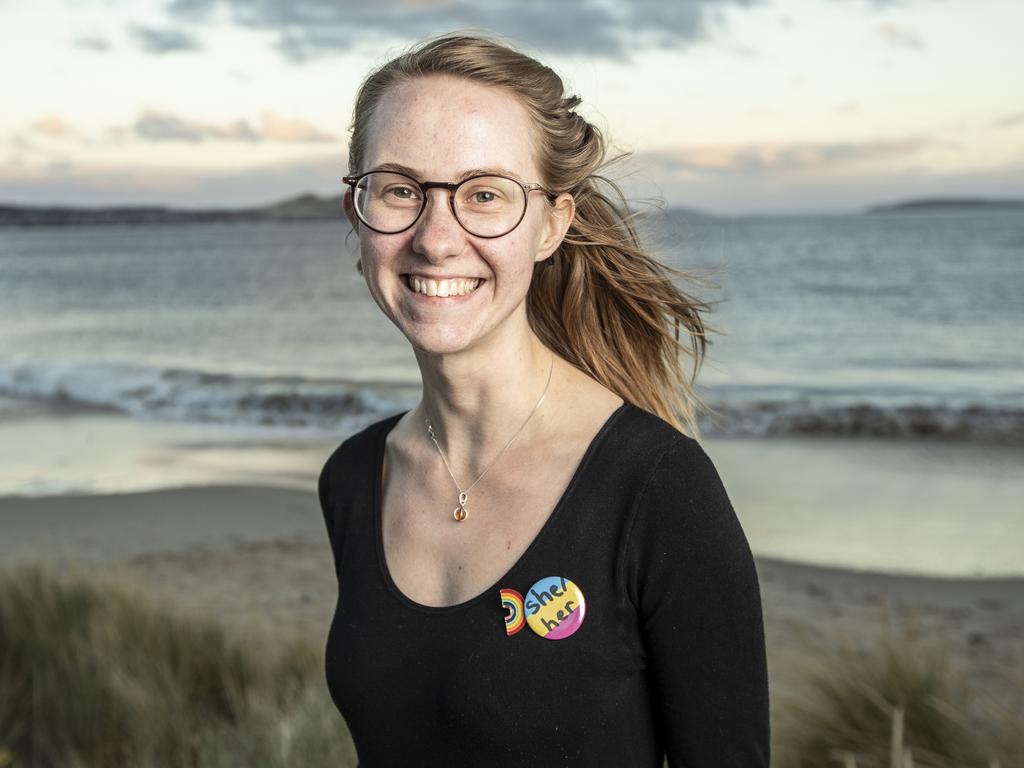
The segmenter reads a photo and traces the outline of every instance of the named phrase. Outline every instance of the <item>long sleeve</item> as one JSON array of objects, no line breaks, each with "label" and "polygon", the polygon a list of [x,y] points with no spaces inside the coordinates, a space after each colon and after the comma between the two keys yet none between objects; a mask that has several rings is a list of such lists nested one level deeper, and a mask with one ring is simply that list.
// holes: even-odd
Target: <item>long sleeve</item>
[{"label": "long sleeve", "polygon": [[761,597],[755,564],[749,545],[714,465],[696,440],[682,434],[660,456],[636,502],[624,557],[627,595],[636,610],[647,659],[654,706],[666,746],[669,764],[674,768],[767,768],[770,758],[769,695]]}]

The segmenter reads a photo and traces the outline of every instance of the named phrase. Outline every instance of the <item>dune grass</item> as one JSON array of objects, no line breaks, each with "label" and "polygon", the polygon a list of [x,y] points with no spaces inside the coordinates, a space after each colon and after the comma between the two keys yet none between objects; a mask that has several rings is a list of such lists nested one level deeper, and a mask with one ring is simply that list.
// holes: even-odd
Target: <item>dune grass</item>
[{"label": "dune grass", "polygon": [[979,723],[967,713],[984,700],[952,667],[945,651],[920,638],[913,625],[887,629],[877,645],[866,650],[844,642],[807,665],[799,699],[786,710],[779,768],[805,768],[825,766],[848,768],[1007,768],[1024,765],[1024,713],[1010,713],[991,707],[992,720]]},{"label": "dune grass", "polygon": [[322,675],[322,656],[312,647],[296,643],[278,647],[258,637],[232,636],[213,620],[185,614],[149,600],[127,587],[56,575],[38,566],[0,573],[0,764],[41,768],[111,767],[214,768],[233,766],[333,766],[355,766],[355,757],[350,738],[326,691]]},{"label": "dune grass", "polygon": [[[185,613],[123,586],[80,575],[58,574],[38,566],[0,572],[0,768],[124,768],[352,767],[357,762],[350,738],[325,689],[322,654],[318,646],[233,633],[210,618]],[[1024,713],[997,712],[984,729],[968,721],[966,704],[972,695],[965,681],[957,680],[941,650],[921,642],[912,632],[890,632],[878,646],[867,650],[840,645],[808,668],[799,699],[784,712],[772,764],[777,768],[1007,768],[1024,765]],[[773,724],[780,718],[773,701]]]}]

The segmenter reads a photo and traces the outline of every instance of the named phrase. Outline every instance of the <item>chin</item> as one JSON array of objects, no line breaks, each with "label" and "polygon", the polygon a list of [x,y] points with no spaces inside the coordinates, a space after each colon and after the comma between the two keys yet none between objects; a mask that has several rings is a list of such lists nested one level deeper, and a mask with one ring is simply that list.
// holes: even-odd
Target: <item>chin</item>
[{"label": "chin", "polygon": [[436,327],[422,330],[421,332],[404,332],[407,339],[415,350],[419,353],[430,355],[441,355],[457,353],[472,347],[477,338],[473,330],[464,326],[459,328],[449,328],[445,329]]}]

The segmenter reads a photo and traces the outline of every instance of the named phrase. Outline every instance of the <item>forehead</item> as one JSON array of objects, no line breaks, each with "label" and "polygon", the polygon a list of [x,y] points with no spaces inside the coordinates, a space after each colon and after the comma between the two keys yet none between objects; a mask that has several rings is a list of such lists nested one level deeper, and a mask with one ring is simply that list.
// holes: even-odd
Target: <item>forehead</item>
[{"label": "forehead", "polygon": [[369,126],[365,171],[385,163],[397,163],[416,170],[422,180],[448,180],[467,170],[499,167],[511,171],[529,181],[535,181],[538,173],[534,157],[534,129],[530,115],[516,96],[504,89],[454,77],[434,75],[414,79],[393,88],[383,96]]}]

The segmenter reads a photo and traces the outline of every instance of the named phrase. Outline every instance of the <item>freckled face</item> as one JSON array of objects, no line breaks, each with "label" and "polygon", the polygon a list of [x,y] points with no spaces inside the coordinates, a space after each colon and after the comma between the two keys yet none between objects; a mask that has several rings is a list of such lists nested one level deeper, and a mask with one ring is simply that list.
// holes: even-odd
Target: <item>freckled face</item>
[{"label": "freckled face", "polygon": [[[480,238],[467,233],[456,220],[448,203],[447,190],[432,189],[427,192],[428,204],[415,225],[402,233],[386,235],[358,226],[363,272],[370,292],[376,303],[417,349],[438,355],[472,347],[513,322],[527,327],[525,301],[532,277],[534,263],[550,255],[557,242],[544,249],[548,204],[542,191],[530,192],[525,218],[513,232],[495,239]],[[542,182],[534,161],[530,116],[515,96],[500,89],[446,76],[420,77],[392,89],[382,98],[370,126],[364,173],[386,163],[396,163],[415,170],[419,181],[456,181],[462,173],[474,169],[505,168],[525,183]],[[407,279],[409,274],[484,280],[470,295],[445,298],[424,296],[411,290]]]}]

